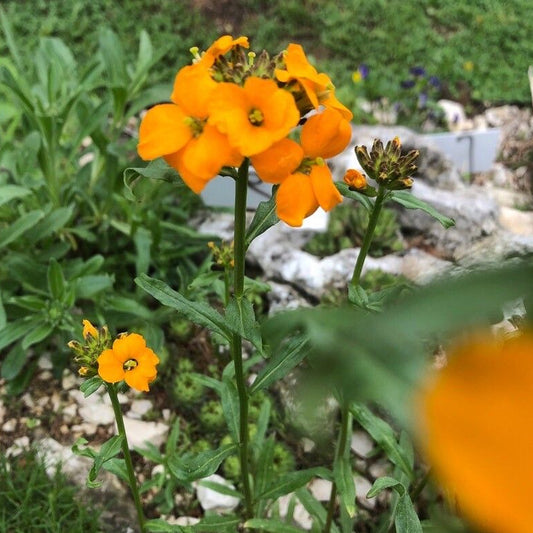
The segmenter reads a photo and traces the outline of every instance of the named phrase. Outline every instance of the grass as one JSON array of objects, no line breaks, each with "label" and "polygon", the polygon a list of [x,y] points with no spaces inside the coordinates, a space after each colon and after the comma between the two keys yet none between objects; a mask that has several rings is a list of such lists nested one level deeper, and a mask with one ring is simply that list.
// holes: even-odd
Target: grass
[{"label": "grass", "polygon": [[101,530],[98,524],[98,511],[84,504],[75,497],[80,491],[68,483],[64,475],[58,469],[52,479],[47,476],[45,466],[34,451],[28,451],[14,458],[7,458],[3,455],[0,456],[0,533],[42,532],[97,533]]},{"label": "grass", "polygon": [[[3,0],[2,4],[15,28],[30,50],[39,36],[58,36],[72,46],[79,61],[89,58],[96,50],[95,31],[106,23],[119,33],[132,57],[136,50],[138,34],[143,27],[149,32],[156,49],[165,51],[153,80],[171,82],[175,73],[190,57],[188,50],[193,44],[205,48],[215,36],[228,32],[249,35],[254,48],[266,48],[272,51],[280,50],[292,41],[300,42],[345,93],[352,89],[351,74],[362,62],[370,68],[368,88],[382,96],[395,95],[410,66],[423,65],[444,82],[444,95],[465,101],[518,102],[525,104],[531,102],[526,72],[533,59],[533,4],[528,0],[478,0],[466,3],[443,0],[428,0],[422,4],[400,0],[240,0],[201,3],[205,7],[200,11],[193,0],[130,0],[126,8],[119,3],[108,0],[35,0],[31,2]],[[6,51],[0,35],[0,57]]]}]

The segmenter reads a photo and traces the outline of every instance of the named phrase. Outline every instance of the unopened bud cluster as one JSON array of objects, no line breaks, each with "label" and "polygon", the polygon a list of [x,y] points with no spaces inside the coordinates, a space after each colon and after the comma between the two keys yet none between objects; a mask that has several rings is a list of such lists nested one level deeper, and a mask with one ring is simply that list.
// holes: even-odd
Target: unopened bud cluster
[{"label": "unopened bud cluster", "polygon": [[381,140],[377,139],[375,140],[369,153],[366,146],[356,146],[355,151],[358,160],[361,166],[368,176],[384,187],[389,190],[398,190],[411,188],[413,181],[411,176],[417,171],[416,161],[419,156],[419,150],[412,150],[402,156],[401,147],[401,143],[398,137],[396,137],[384,146]]},{"label": "unopened bud cluster", "polygon": [[99,329],[95,328],[88,320],[83,320],[83,343],[73,340],[68,343],[68,347],[74,352],[74,360],[79,366],[78,372],[80,376],[91,377],[97,374],[98,370],[97,359],[103,351],[111,347],[111,340],[107,326]]},{"label": "unopened bud cluster", "polygon": [[225,269],[230,269],[234,268],[234,242],[227,243],[223,243],[218,247],[213,241],[209,241],[208,245],[213,255],[214,260],[216,265]]}]

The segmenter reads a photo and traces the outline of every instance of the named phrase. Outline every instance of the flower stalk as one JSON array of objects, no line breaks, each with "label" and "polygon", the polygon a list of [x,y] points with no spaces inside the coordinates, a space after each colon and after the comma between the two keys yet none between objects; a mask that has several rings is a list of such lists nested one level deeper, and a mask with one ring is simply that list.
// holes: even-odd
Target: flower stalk
[{"label": "flower stalk", "polygon": [[[242,339],[240,335],[235,333],[232,337],[231,347],[235,370],[235,377],[239,400],[239,455],[246,513],[247,517],[253,517],[252,496],[249,477],[248,456],[248,446],[249,442],[248,431],[248,396],[243,368],[242,345]],[[245,252],[246,207],[249,166],[249,159],[245,158],[238,171],[235,193],[234,252],[234,296],[237,301],[242,300],[244,294]]]},{"label": "flower stalk", "polygon": [[106,383],[107,390],[113,409],[117,426],[118,433],[122,438],[121,445],[126,467],[129,483],[137,514],[139,526],[141,533],[146,533],[145,520],[135,475],[131,456],[128,444],[126,432],[122,413],[116,389],[116,384],[110,383]]}]

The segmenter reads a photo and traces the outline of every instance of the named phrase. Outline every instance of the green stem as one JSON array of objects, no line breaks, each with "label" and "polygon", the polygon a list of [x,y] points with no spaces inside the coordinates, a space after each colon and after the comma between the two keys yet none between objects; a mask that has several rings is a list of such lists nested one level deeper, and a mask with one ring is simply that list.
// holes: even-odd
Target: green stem
[{"label": "green stem", "polygon": [[[348,440],[350,436],[352,425],[352,416],[346,404],[341,410],[341,426],[337,444],[336,452],[334,460],[334,465],[344,458],[349,451]],[[324,529],[324,533],[330,533],[335,508],[335,504],[337,493],[337,486],[334,480],[333,482],[328,503],[328,508],[326,521]]]},{"label": "green stem", "polygon": [[351,280],[351,285],[355,287],[360,284],[360,279],[364,262],[367,256],[373,237],[375,230],[387,191],[386,189],[380,186],[378,190],[377,196],[370,216],[368,225],[362,245],[356,262]]},{"label": "green stem", "polygon": [[138,517],[139,526],[141,533],[146,533],[145,522],[144,515],[141,502],[134,471],[133,464],[128,444],[122,412],[118,398],[115,384],[107,384],[107,389],[113,408],[119,436],[122,436],[122,441],[121,445],[127,471],[129,483]]},{"label": "green stem", "polygon": [[[249,477],[248,456],[248,394],[243,370],[242,339],[239,334],[233,334],[232,341],[232,355],[234,363],[236,384],[239,398],[240,413],[239,434],[239,454],[246,511],[246,517],[249,518],[253,516],[252,496]],[[238,170],[238,175],[236,180],[235,201],[234,246],[234,296],[238,303],[242,300],[244,292],[245,258],[246,203],[248,179],[249,160],[246,158]]]}]

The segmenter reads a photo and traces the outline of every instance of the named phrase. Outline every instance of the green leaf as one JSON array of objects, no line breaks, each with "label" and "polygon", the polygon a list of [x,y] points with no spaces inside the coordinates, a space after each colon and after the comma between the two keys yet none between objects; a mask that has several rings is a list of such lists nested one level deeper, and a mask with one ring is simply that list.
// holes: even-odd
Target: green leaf
[{"label": "green leaf", "polygon": [[259,373],[250,389],[250,394],[253,394],[260,390],[264,389],[276,381],[284,377],[296,366],[304,359],[308,352],[308,342],[306,338],[298,337],[288,342],[274,355],[269,359],[265,367]]},{"label": "green leaf", "polygon": [[262,353],[262,340],[259,325],[256,320],[252,303],[245,297],[237,298],[232,297],[227,305],[225,315],[226,323],[231,331],[250,341],[259,352]]},{"label": "green leaf", "polygon": [[29,231],[26,233],[25,238],[27,238],[30,243],[35,243],[44,238],[57,232],[65,227],[68,222],[72,217],[74,209],[72,205],[68,207],[63,207],[55,209],[49,213]]},{"label": "green leaf", "polygon": [[422,200],[414,196],[409,191],[390,191],[390,198],[396,202],[409,209],[419,209],[425,212],[437,220],[444,228],[449,228],[455,225],[455,221],[454,220],[439,213],[434,207]]},{"label": "green leaf", "polygon": [[[323,528],[326,522],[327,516],[326,510],[321,502],[316,499],[307,488],[303,487],[295,491],[297,498],[309,514],[315,518],[319,526]],[[335,523],[331,523],[331,533],[340,533]]]},{"label": "green leaf", "polygon": [[1,377],[7,380],[12,380],[18,375],[25,364],[28,356],[27,352],[22,347],[21,343],[17,343],[7,354],[1,365]]},{"label": "green leaf", "polygon": [[297,489],[305,485],[315,477],[321,477],[327,479],[331,479],[331,472],[325,468],[319,467],[315,467],[299,471],[291,472],[281,476],[256,497],[259,499],[276,499]]},{"label": "green leaf", "polygon": [[370,435],[383,450],[387,455],[388,459],[392,461],[397,466],[412,480],[414,475],[410,460],[407,454],[399,444],[394,431],[390,425],[382,419],[374,414],[365,406],[359,403],[353,403],[350,407],[350,411],[356,420]]},{"label": "green leaf", "polygon": [[340,500],[350,518],[354,518],[356,511],[356,493],[355,484],[351,467],[350,461],[348,457],[342,457],[336,462],[334,470],[334,476]]},{"label": "green leaf", "polygon": [[186,529],[180,526],[176,525],[172,525],[168,523],[162,519],[152,519],[145,522],[146,527],[149,532],[158,533],[186,533],[191,529]]},{"label": "green leaf", "polygon": [[99,451],[94,458],[94,463],[88,474],[88,481],[92,483],[94,482],[98,474],[104,463],[117,455],[121,451],[123,440],[123,435],[116,435],[112,437],[102,445]]},{"label": "green leaf", "polygon": [[126,87],[129,79],[125,64],[125,56],[121,41],[115,32],[108,28],[102,28],[98,36],[100,53],[107,73],[109,77],[111,87],[115,88]]},{"label": "green leaf", "polygon": [[135,245],[136,253],[135,266],[137,275],[147,273],[151,260],[151,248],[153,240],[151,232],[143,227],[141,227],[136,230],[133,238]]},{"label": "green leaf", "polygon": [[17,198],[21,198],[31,193],[31,190],[25,187],[14,185],[6,184],[8,185],[0,185],[0,205],[7,203],[11,200]]},{"label": "green leaf", "polygon": [[0,350],[27,334],[39,324],[40,320],[35,318],[29,319],[26,317],[13,322],[7,323],[5,327],[0,330]]},{"label": "green leaf", "polygon": [[408,493],[407,492],[399,498],[396,509],[395,521],[396,533],[422,533],[423,530],[415,509]]},{"label": "green leaf", "polygon": [[269,533],[301,533],[303,529],[291,525],[276,519],[266,519],[254,518],[254,519],[247,520],[243,527],[254,529],[265,530]]},{"label": "green leaf", "polygon": [[342,196],[352,199],[358,202],[370,213],[372,210],[374,205],[371,199],[363,194],[356,191],[352,191],[346,183],[342,182],[335,182],[335,186]]},{"label": "green leaf", "polygon": [[80,391],[83,393],[84,397],[88,397],[99,389],[102,384],[104,383],[101,377],[96,375],[90,378],[86,379],[80,386]]},{"label": "green leaf", "polygon": [[229,379],[223,380],[221,390],[220,389],[222,408],[226,422],[231,435],[235,441],[238,441],[240,414],[240,406],[238,393],[235,384]]},{"label": "green leaf", "polygon": [[41,323],[24,337],[22,341],[22,348],[25,350],[31,346],[38,343],[42,341],[51,335],[55,329],[55,325],[48,323]]},{"label": "green leaf", "polygon": [[211,475],[216,472],[223,460],[237,450],[237,444],[227,444],[215,450],[209,450],[200,453],[192,458],[172,456],[169,460],[168,465],[170,472],[179,480],[183,482],[191,482]]},{"label": "green leaf", "polygon": [[222,316],[209,306],[202,303],[190,301],[179,293],[170,288],[167,284],[162,281],[151,278],[144,274],[135,279],[135,283],[150,294],[162,304],[177,310],[194,323],[205,327],[227,339],[229,341],[231,338],[231,334]]},{"label": "green leaf", "polygon": [[264,201],[259,203],[253,218],[249,226],[246,231],[245,240],[245,248],[247,249],[253,240],[258,236],[280,221],[276,213],[275,191],[274,189],[272,197],[268,201]]},{"label": "green leaf", "polygon": [[275,441],[273,435],[263,442],[263,446],[261,447],[255,470],[254,489],[256,493],[262,493],[271,483],[272,477],[275,475],[272,466],[273,462]]},{"label": "green leaf", "polygon": [[19,238],[23,236],[26,232],[34,227],[36,223],[44,217],[44,212],[40,210],[34,210],[22,216],[9,226],[0,230],[0,248],[2,248]]},{"label": "green leaf", "polygon": [[[93,297],[97,294],[110,289],[113,288],[114,278],[106,273],[101,275],[88,275],[80,277],[74,280],[73,286],[77,298],[82,299],[89,299]],[[121,298],[117,295],[115,295],[111,298],[112,302],[108,304],[111,306],[115,303],[117,298]]]},{"label": "green leaf", "polygon": [[206,516],[198,523],[191,527],[191,531],[198,533],[233,533],[239,530],[238,526],[241,522],[240,518],[233,515],[227,516],[212,515],[210,516]]},{"label": "green leaf", "polygon": [[133,188],[136,181],[141,177],[152,179],[160,180],[172,183],[181,184],[185,186],[178,172],[167,164],[162,157],[151,162],[145,167],[128,168],[124,170],[123,177],[125,185],[128,188],[134,199]]},{"label": "green leaf", "polygon": [[392,477],[384,476],[376,479],[373,485],[366,495],[366,498],[372,498],[376,496],[381,492],[386,489],[392,488],[401,496],[405,495],[406,490],[403,484],[398,480]]},{"label": "green leaf", "polygon": [[1,291],[0,293],[0,330],[1,330],[6,326],[7,322],[7,317],[4,306]]},{"label": "green leaf", "polygon": [[52,258],[49,263],[47,274],[48,286],[48,290],[54,300],[62,301],[65,291],[65,280],[62,269],[56,259]]}]

